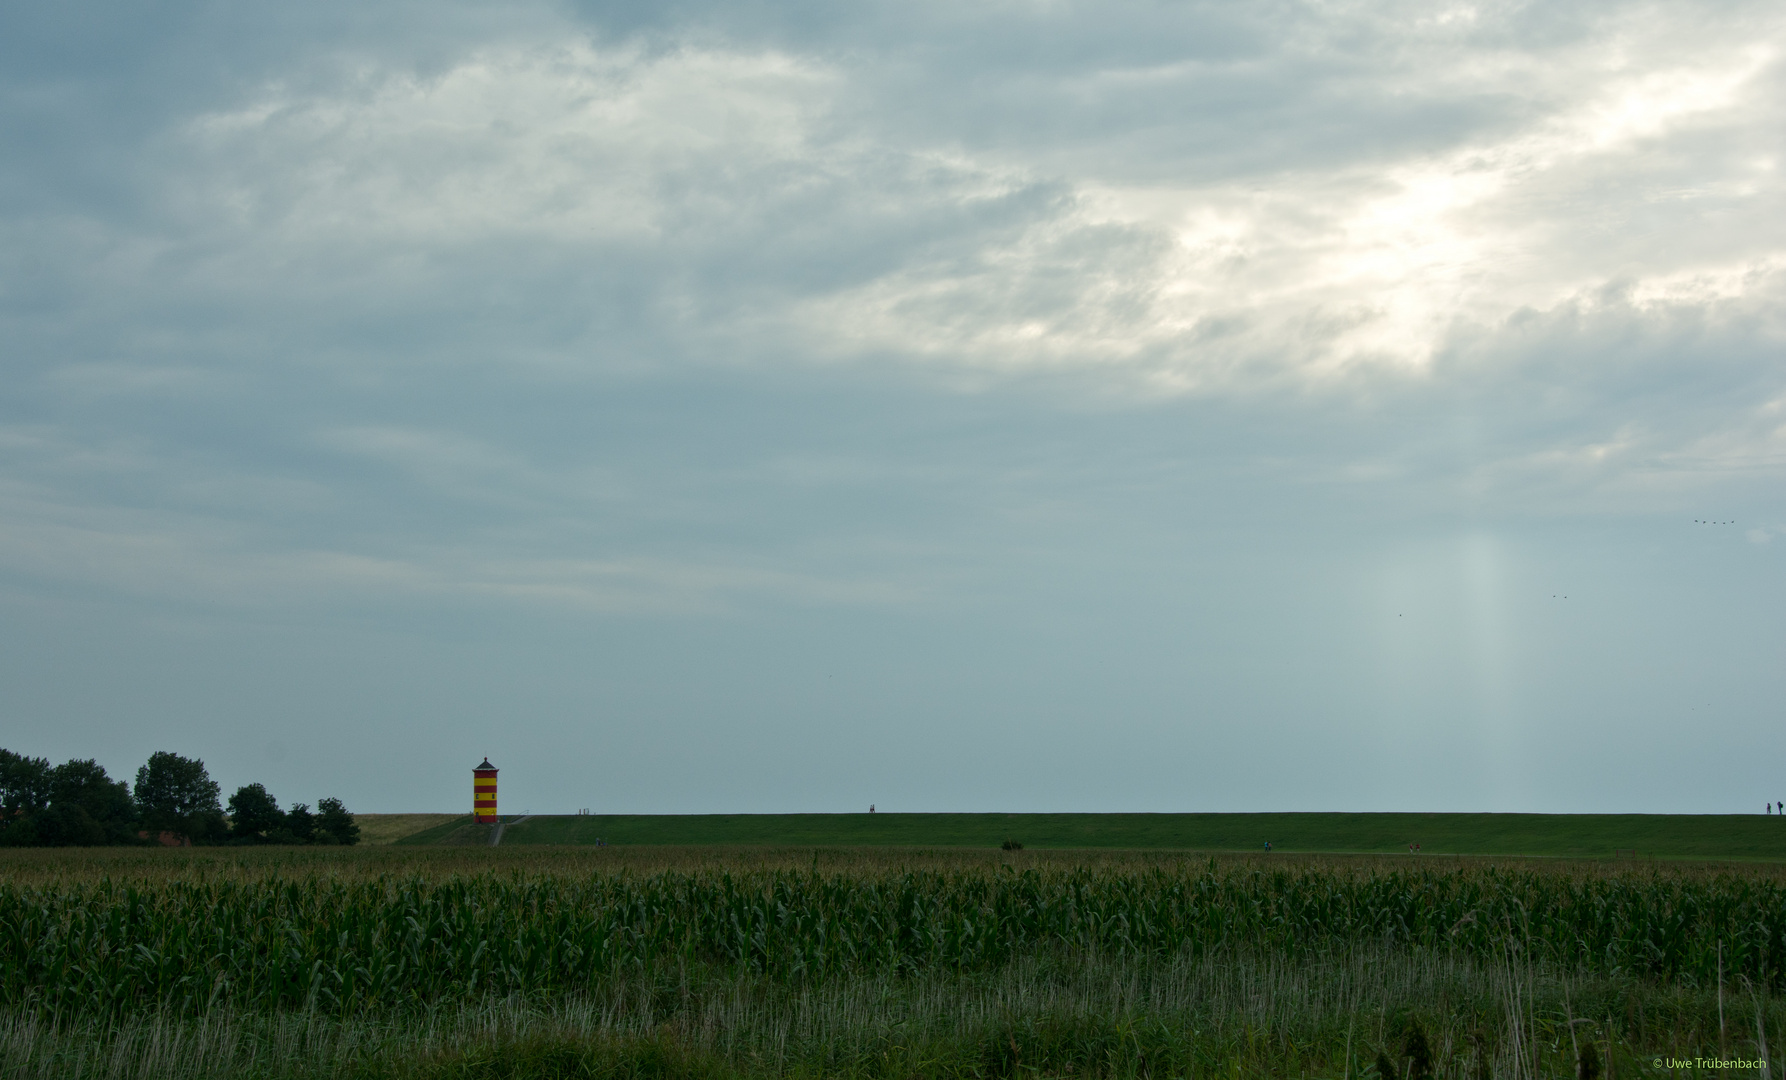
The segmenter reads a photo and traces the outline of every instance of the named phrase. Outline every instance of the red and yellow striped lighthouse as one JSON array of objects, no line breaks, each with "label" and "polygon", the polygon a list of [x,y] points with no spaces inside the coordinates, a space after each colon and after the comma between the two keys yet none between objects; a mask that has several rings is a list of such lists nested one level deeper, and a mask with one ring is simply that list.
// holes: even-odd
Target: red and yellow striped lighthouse
[{"label": "red and yellow striped lighthouse", "polygon": [[493,823],[497,821],[497,768],[491,765],[486,757],[480,766],[474,767],[474,815],[478,823]]}]

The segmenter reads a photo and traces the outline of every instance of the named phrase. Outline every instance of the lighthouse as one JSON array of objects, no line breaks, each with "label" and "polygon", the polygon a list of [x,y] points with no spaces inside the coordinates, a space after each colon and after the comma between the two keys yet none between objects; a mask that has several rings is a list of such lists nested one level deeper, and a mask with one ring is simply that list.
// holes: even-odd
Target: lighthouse
[{"label": "lighthouse", "polygon": [[491,765],[486,756],[481,765],[474,768],[474,815],[478,823],[495,823],[497,819],[497,768]]}]

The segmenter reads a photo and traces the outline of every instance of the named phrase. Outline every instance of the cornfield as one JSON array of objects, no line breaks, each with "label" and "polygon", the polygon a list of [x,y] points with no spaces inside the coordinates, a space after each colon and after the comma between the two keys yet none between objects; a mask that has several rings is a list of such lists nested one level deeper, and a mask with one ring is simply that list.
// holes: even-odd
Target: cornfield
[{"label": "cornfield", "polygon": [[[1507,866],[1117,859],[1090,866],[1020,855],[937,862],[891,856],[838,867],[716,863],[663,867],[528,864],[445,874],[366,865],[363,875],[272,870],[168,876],[15,877],[0,884],[0,1011],[41,1050],[76,1030],[110,1039],[145,1022],[200,1030],[328,1021],[338,1034],[510,1010],[568,1038],[665,1040],[775,1075],[796,1064],[839,1072],[911,1075],[918,1043],[973,1048],[927,1059],[984,1076],[1046,1061],[1060,1031],[1105,1048],[1056,1060],[1055,1071],[1150,1072],[1163,1061],[1283,1060],[1262,1073],[1281,1076],[1344,1056],[1354,1076],[1370,1066],[1366,1045],[1401,1052],[1397,1025],[1426,1022],[1453,1075],[1537,1075],[1597,1037],[1608,1053],[1662,1040],[1670,1051],[1730,1045],[1731,1033],[1763,1046],[1786,951],[1786,885],[1774,871],[1643,867],[1567,869]],[[796,1017],[828,1000],[832,1027],[802,1044]],[[930,1000],[929,1027],[880,1030],[891,1015]],[[1306,996],[1307,1006],[1285,1012],[1285,994]]]}]

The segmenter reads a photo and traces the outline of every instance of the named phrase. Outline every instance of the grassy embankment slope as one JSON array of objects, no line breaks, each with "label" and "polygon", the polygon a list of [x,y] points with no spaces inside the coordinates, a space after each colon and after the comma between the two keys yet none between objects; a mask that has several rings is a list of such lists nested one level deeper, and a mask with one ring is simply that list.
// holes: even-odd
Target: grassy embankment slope
[{"label": "grassy embankment slope", "polygon": [[403,838],[448,822],[463,821],[464,815],[411,813],[407,814],[354,814],[355,823],[360,827],[360,841],[365,844],[381,845],[393,843]]},{"label": "grassy embankment slope", "polygon": [[[1008,838],[1033,849],[1110,848],[1260,851],[1267,839],[1282,852],[1405,853],[1410,843],[1419,843],[1423,854],[1585,857],[1628,855],[1663,858],[1786,860],[1786,817],[1755,815],[1618,815],[1318,813],[1209,814],[884,814],[538,816],[506,827],[502,845],[591,844],[598,838],[615,845],[715,845],[995,847]],[[487,843],[488,830],[461,816],[397,840],[398,844]]]}]

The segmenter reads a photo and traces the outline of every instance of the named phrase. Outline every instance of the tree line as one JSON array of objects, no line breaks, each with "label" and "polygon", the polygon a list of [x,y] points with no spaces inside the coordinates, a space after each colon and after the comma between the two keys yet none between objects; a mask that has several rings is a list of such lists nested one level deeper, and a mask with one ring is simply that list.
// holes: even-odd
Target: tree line
[{"label": "tree line", "polygon": [[164,834],[190,844],[356,844],[360,834],[352,815],[338,798],[321,798],[314,809],[301,801],[284,810],[260,782],[243,785],[221,806],[221,790],[201,761],[165,751],[154,753],[137,772],[134,791],[124,780],[112,780],[95,760],[74,760],[52,767],[47,759],[27,757],[0,747],[0,846],[86,846],[158,843]]}]

